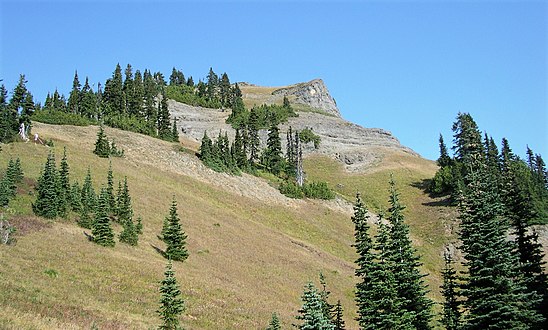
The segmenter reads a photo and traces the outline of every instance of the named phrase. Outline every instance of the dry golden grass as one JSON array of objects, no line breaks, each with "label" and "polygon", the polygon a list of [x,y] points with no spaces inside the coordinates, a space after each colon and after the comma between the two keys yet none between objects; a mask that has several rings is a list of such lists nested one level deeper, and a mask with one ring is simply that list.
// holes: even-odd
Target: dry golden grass
[{"label": "dry golden grass", "polygon": [[[269,321],[272,312],[278,312],[285,327],[289,327],[299,307],[303,285],[310,280],[316,281],[320,270],[325,274],[334,299],[341,299],[346,311],[346,319],[349,326],[354,326],[353,275],[352,225],[347,216],[337,213],[317,202],[287,203],[291,207],[284,208],[233,193],[188,175],[181,175],[174,169],[182,164],[173,163],[173,171],[167,166],[156,168],[148,158],[141,162],[137,156],[143,143],[155,153],[171,152],[177,148],[172,144],[130,133],[107,129],[107,134],[126,150],[127,157],[112,159],[115,181],[128,177],[135,214],[143,216],[144,234],[135,248],[120,244],[113,248],[103,248],[88,241],[83,230],[71,220],[42,221],[48,225],[19,237],[16,246],[0,246],[0,328],[15,329],[88,329],[94,324],[103,329],[153,328],[159,324],[155,311],[158,306],[158,281],[162,279],[166,262],[155,249],[165,247],[157,238],[173,195],[179,203],[179,213],[188,236],[188,247],[192,256],[184,263],[174,265],[188,308],[181,320],[187,329],[254,329],[264,327]],[[67,148],[71,179],[82,182],[89,164],[97,190],[105,182],[109,160],[96,157],[92,152],[97,127],[64,127],[36,124],[35,129],[45,138],[53,138],[57,161],[61,158],[63,147]],[[48,148],[30,143],[16,143],[5,146],[0,154],[0,164],[6,164],[9,157],[20,157],[25,176],[36,179],[48,153]],[[33,197],[28,194],[19,195],[10,205],[16,216],[30,216]]]}]

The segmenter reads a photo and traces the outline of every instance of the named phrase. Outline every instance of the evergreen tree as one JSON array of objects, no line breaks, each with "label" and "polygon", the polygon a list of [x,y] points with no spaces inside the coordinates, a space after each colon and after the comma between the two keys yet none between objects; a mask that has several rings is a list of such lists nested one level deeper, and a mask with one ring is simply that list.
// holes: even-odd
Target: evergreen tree
[{"label": "evergreen tree", "polygon": [[132,221],[133,213],[131,202],[131,196],[129,195],[129,191],[127,181],[127,177],[125,177],[124,180],[123,188],[117,202],[117,208],[118,222],[123,224],[127,221]]},{"label": "evergreen tree", "polygon": [[70,204],[70,195],[71,189],[69,175],[69,166],[67,161],[66,152],[66,147],[64,147],[63,156],[60,164],[59,175],[59,186],[60,190],[59,195],[59,205],[58,207],[59,211],[59,215],[65,216]]},{"label": "evergreen tree", "polygon": [[336,305],[335,305],[333,317],[334,330],[345,330],[345,323],[343,319],[343,310],[340,299],[338,300]]},{"label": "evergreen tree", "polygon": [[267,330],[281,330],[281,326],[279,318],[277,314],[278,313],[273,313],[269,325],[266,329]]},{"label": "evergreen tree", "polygon": [[118,63],[113,73],[112,78],[107,80],[105,84],[105,89],[103,95],[103,101],[105,104],[106,115],[115,114],[119,114],[123,112],[125,108],[125,102],[123,92],[122,72],[120,64]]},{"label": "evergreen tree", "polygon": [[137,222],[135,226],[135,229],[137,233],[137,235],[141,235],[143,232],[143,228],[141,215],[137,217]]},{"label": "evergreen tree", "polygon": [[173,199],[169,215],[166,219],[168,226],[163,234],[163,239],[167,246],[165,253],[166,258],[176,261],[183,261],[187,259],[189,254],[186,248],[186,240],[187,236],[181,227],[180,220],[177,213],[177,202]]},{"label": "evergreen tree", "polygon": [[140,118],[144,117],[143,105],[144,101],[145,91],[142,74],[139,70],[136,70],[135,75],[134,82],[134,86],[133,97],[130,101],[130,114],[136,116]]},{"label": "evergreen tree", "polygon": [[249,142],[248,147],[249,145],[249,154],[250,152],[249,160],[250,166],[254,167],[258,161],[260,144],[259,133],[259,126],[258,117],[256,112],[254,108],[251,108],[248,123],[248,127],[247,131],[248,131]]},{"label": "evergreen tree", "polygon": [[136,246],[138,243],[138,230],[135,225],[132,219],[130,218],[122,222],[123,230],[120,234],[119,237],[119,241],[128,244],[132,246]]},{"label": "evergreen tree", "polygon": [[110,225],[108,213],[109,208],[108,201],[108,197],[106,189],[102,188],[99,197],[98,204],[96,209],[94,221],[92,223],[92,229],[93,241],[98,244],[103,246],[112,247],[115,245],[114,237],[114,233]]},{"label": "evergreen tree", "polygon": [[460,304],[458,300],[458,291],[457,274],[453,266],[453,261],[450,254],[446,251],[444,254],[445,266],[442,272],[443,282],[441,287],[444,300],[442,304],[443,308],[441,324],[448,330],[456,330],[460,328],[460,319],[461,315],[460,308]]},{"label": "evergreen tree", "polygon": [[211,101],[215,99],[217,93],[217,89],[219,85],[219,79],[217,75],[210,66],[210,69],[207,78],[207,99]]},{"label": "evergreen tree", "polygon": [[389,200],[390,204],[388,220],[390,224],[390,242],[388,246],[389,252],[389,257],[392,262],[393,272],[397,287],[398,294],[400,298],[404,299],[404,304],[400,307],[410,312],[414,316],[413,325],[415,329],[431,329],[430,323],[432,316],[431,309],[432,301],[426,297],[427,290],[423,279],[426,275],[420,274],[419,267],[422,265],[409,237],[409,229],[408,225],[404,223],[404,217],[402,212],[405,207],[399,202],[399,194],[396,189],[394,179],[390,178],[390,196]]},{"label": "evergreen tree", "polygon": [[67,106],[68,110],[70,113],[79,114],[81,113],[80,107],[81,103],[81,85],[79,81],[78,75],[76,70],[74,77],[72,91],[70,92],[68,101]]},{"label": "evergreen tree", "polygon": [[171,259],[167,264],[164,276],[164,278],[161,282],[161,286],[159,290],[161,294],[160,306],[157,312],[163,322],[159,329],[164,330],[171,330],[182,329],[180,326],[178,317],[185,309],[184,301],[181,296],[181,292],[178,285],[172,266]]},{"label": "evergreen tree", "polygon": [[276,175],[280,174],[283,164],[281,154],[281,143],[279,135],[279,130],[276,124],[272,124],[269,130],[267,142],[267,147],[264,153],[263,158],[263,163],[268,170],[270,172]]},{"label": "evergreen tree", "polygon": [[104,132],[103,125],[99,125],[99,130],[97,134],[97,139],[95,143],[95,146],[94,153],[100,157],[104,158],[108,158],[111,152],[109,142]]},{"label": "evergreen tree", "polygon": [[443,137],[440,133],[439,141],[440,155],[440,156],[437,161],[438,166],[443,167],[451,165],[451,158],[448,153],[447,148],[444,142]]},{"label": "evergreen tree", "polygon": [[175,117],[174,116],[173,121],[171,133],[172,140],[175,142],[179,142],[179,136],[177,124],[177,118]]},{"label": "evergreen tree", "polygon": [[109,162],[109,168],[107,174],[107,182],[106,191],[108,199],[109,211],[109,213],[115,214],[117,205],[116,204],[116,199],[114,195],[113,179],[112,162]]},{"label": "evergreen tree", "polygon": [[97,203],[96,199],[96,195],[93,187],[91,173],[89,166],[81,191],[81,209],[80,218],[78,221],[78,223],[81,227],[90,229],[92,221],[91,217],[91,213],[95,211]]},{"label": "evergreen tree", "polygon": [[323,305],[321,296],[316,287],[310,282],[305,287],[303,295],[301,297],[303,304],[300,310],[298,311],[300,315],[296,315],[296,319],[303,322],[296,328],[303,330],[333,330],[334,326],[329,318],[326,318],[323,312]]},{"label": "evergreen tree", "polygon": [[170,116],[167,101],[167,96],[163,90],[161,94],[161,99],[158,110],[158,117],[157,121],[158,121],[157,125],[158,137],[164,140],[172,140],[172,134],[170,122]]},{"label": "evergreen tree", "polygon": [[32,205],[33,212],[37,215],[50,219],[54,219],[58,214],[58,202],[59,204],[58,195],[58,175],[57,173],[54,154],[50,152],[48,155],[46,162],[37,183],[37,196],[36,200]]},{"label": "evergreen tree", "polygon": [[469,163],[474,156],[483,153],[483,148],[481,140],[481,134],[477,125],[470,114],[466,113],[458,113],[457,120],[453,125],[452,129],[454,133],[454,147],[456,159],[464,163]]},{"label": "evergreen tree", "polygon": [[81,91],[81,101],[79,107],[80,114],[85,117],[91,119],[98,119],[97,99],[95,94],[91,88],[88,77],[86,77],[85,83]]},{"label": "evergreen tree", "polygon": [[230,103],[231,93],[231,85],[227,73],[223,73],[220,80],[219,84],[220,94],[220,98],[221,104],[223,107],[227,107],[231,105]]},{"label": "evergreen tree", "polygon": [[322,291],[319,292],[321,297],[322,303],[322,310],[324,315],[326,319],[332,320],[332,310],[334,309],[334,305],[330,304],[328,300],[329,299],[330,291],[327,290],[327,286],[325,278],[322,272],[320,272],[319,277],[320,284],[322,287]]},{"label": "evergreen tree", "polygon": [[463,316],[463,327],[467,329],[528,329],[542,319],[535,309],[539,300],[538,294],[527,293],[519,272],[519,264],[517,258],[513,252],[513,244],[507,241],[506,236],[508,225],[505,217],[501,217],[503,209],[497,191],[495,184],[490,178],[487,167],[480,158],[471,158],[470,169],[467,179],[467,188],[464,192],[460,206],[461,233],[462,249],[467,269],[467,275],[464,279],[462,295],[465,298],[463,302],[466,312]]},{"label": "evergreen tree", "polygon": [[134,97],[134,87],[133,70],[131,65],[127,64],[125,71],[125,79],[123,85],[123,93],[125,101],[125,104],[124,113],[131,114],[132,112],[131,105],[135,102],[133,101]]},{"label": "evergreen tree", "polygon": [[70,202],[71,210],[77,213],[81,214],[82,210],[81,194],[81,190],[79,186],[78,182],[74,182],[71,187],[70,198]]}]

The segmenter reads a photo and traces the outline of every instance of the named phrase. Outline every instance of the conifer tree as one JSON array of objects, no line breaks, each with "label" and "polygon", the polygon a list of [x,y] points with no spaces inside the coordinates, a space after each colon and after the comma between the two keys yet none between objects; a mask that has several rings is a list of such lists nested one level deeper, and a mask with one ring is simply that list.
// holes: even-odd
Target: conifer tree
[{"label": "conifer tree", "polygon": [[109,162],[109,168],[107,174],[107,182],[106,191],[108,199],[109,211],[109,213],[114,214],[116,214],[116,200],[114,194],[113,180],[112,162]]},{"label": "conifer tree", "polygon": [[519,272],[519,265],[516,255],[512,252],[513,244],[507,241],[506,236],[508,225],[506,218],[501,215],[503,210],[495,184],[490,178],[487,168],[481,158],[475,157],[471,161],[467,179],[467,188],[464,192],[460,206],[461,231],[460,236],[467,274],[464,278],[463,288],[461,292],[464,298],[463,305],[467,311],[463,316],[463,327],[469,329],[528,329],[531,325],[543,320],[535,308],[540,300],[536,293],[528,293]]},{"label": "conifer tree", "polygon": [[444,142],[443,136],[440,133],[439,140],[440,156],[437,161],[438,166],[442,167],[451,165],[451,158],[448,153],[447,148]]},{"label": "conifer tree", "polygon": [[105,188],[102,188],[99,197],[98,203],[95,214],[94,220],[92,223],[92,231],[93,241],[98,244],[104,246],[109,247],[113,247],[115,244],[114,237],[114,233],[110,225],[108,213],[109,208],[108,201],[108,196]]},{"label": "conifer tree", "polygon": [[78,182],[74,182],[71,187],[70,198],[70,202],[71,210],[77,213],[81,214],[82,210],[81,194],[81,190],[79,186]]},{"label": "conifer tree", "polygon": [[172,129],[171,132],[172,140],[175,142],[179,142],[179,136],[177,124],[177,119],[175,116],[173,119]]},{"label": "conifer tree", "polygon": [[267,143],[267,147],[265,151],[263,156],[263,160],[264,164],[268,171],[276,175],[280,173],[282,169],[281,144],[279,134],[279,130],[276,124],[273,123],[270,127],[268,135]]},{"label": "conifer tree", "polygon": [[58,214],[58,176],[55,163],[55,158],[54,154],[50,152],[48,155],[45,165],[38,180],[37,189],[37,196],[36,201],[32,204],[33,212],[37,215],[50,219],[54,219]]},{"label": "conifer tree", "polygon": [[303,294],[301,297],[303,304],[300,310],[298,311],[300,315],[295,316],[297,320],[302,321],[301,325],[296,325],[297,328],[303,330],[333,330],[334,326],[329,318],[326,318],[323,312],[323,305],[321,296],[316,287],[310,282],[305,287]]},{"label": "conifer tree", "polygon": [[71,189],[69,175],[69,166],[67,161],[66,152],[66,147],[64,147],[63,156],[60,164],[59,175],[59,205],[58,207],[59,211],[59,215],[65,216],[69,207],[70,201],[70,193]]},{"label": "conifer tree", "polygon": [[431,307],[433,303],[430,299],[426,297],[427,290],[423,279],[426,275],[420,274],[419,268],[422,264],[420,262],[416,251],[412,246],[409,236],[409,229],[408,225],[404,223],[404,217],[402,212],[405,207],[399,202],[399,193],[397,192],[393,178],[391,176],[390,183],[390,196],[389,200],[390,204],[388,220],[390,225],[390,241],[388,248],[390,253],[389,257],[392,262],[393,272],[397,287],[398,294],[400,298],[404,299],[404,303],[401,307],[409,312],[414,316],[413,325],[416,329],[431,329],[430,322],[432,318]]},{"label": "conifer tree", "polygon": [[181,296],[181,292],[174,273],[171,260],[169,260],[164,274],[164,278],[161,282],[161,286],[159,290],[161,294],[160,306],[157,312],[163,322],[158,329],[163,330],[172,330],[181,329],[178,317],[185,309],[184,301]]},{"label": "conifer tree", "polygon": [[130,114],[136,116],[140,118],[144,117],[143,105],[144,101],[145,92],[142,75],[140,71],[136,69],[134,81],[134,86],[133,97],[130,101]]},{"label": "conifer tree", "polygon": [[167,227],[165,231],[162,236],[164,241],[167,246],[165,253],[165,257],[171,260],[176,261],[183,261],[187,259],[189,254],[186,248],[186,240],[187,236],[183,230],[181,226],[179,217],[177,213],[177,203],[174,197],[171,205],[170,212],[168,217],[166,217]]},{"label": "conifer tree", "polygon": [[255,108],[251,108],[248,123],[248,130],[247,128],[249,139],[249,154],[250,152],[249,160],[249,164],[253,167],[255,166],[258,160],[259,154],[260,143],[259,134],[259,126],[258,117]]},{"label": "conifer tree", "polygon": [[120,234],[119,237],[119,241],[128,244],[132,246],[136,246],[138,243],[138,230],[135,225],[132,219],[131,218],[122,222],[123,230]]},{"label": "conifer tree", "polygon": [[80,114],[85,117],[91,119],[98,119],[99,114],[99,110],[97,107],[97,97],[90,86],[88,77],[86,77],[85,83],[81,91],[81,101],[79,107]]},{"label": "conifer tree", "polygon": [[135,226],[135,230],[136,228],[137,235],[141,235],[143,232],[143,228],[141,215],[137,217],[137,222]]},{"label": "conifer tree", "polygon": [[81,227],[90,229],[92,222],[91,214],[95,211],[97,204],[96,195],[93,187],[90,168],[88,167],[87,175],[86,175],[81,191],[81,209],[80,218],[78,221],[78,223]]},{"label": "conifer tree", "polygon": [[329,299],[330,291],[327,290],[327,286],[325,278],[322,272],[320,272],[319,277],[320,285],[322,290],[319,292],[321,297],[323,314],[327,319],[332,320],[332,312],[334,308],[334,305],[330,304],[328,300]]},{"label": "conifer tree", "polygon": [[127,177],[125,177],[124,180],[123,188],[117,202],[118,216],[118,222],[123,224],[127,221],[132,221],[133,213],[131,202],[131,197],[129,194],[129,190],[127,182]]},{"label": "conifer tree", "polygon": [[21,167],[21,162],[19,157],[17,157],[14,164],[13,169],[14,181],[17,183],[21,183],[24,177],[24,174]]},{"label": "conifer tree", "polygon": [[109,142],[104,132],[103,125],[99,125],[99,130],[97,134],[97,139],[95,143],[95,146],[94,153],[100,157],[104,158],[108,158],[110,154],[111,151]]},{"label": "conifer tree", "polygon": [[447,330],[456,330],[460,328],[460,319],[461,315],[460,308],[460,304],[458,300],[458,291],[457,274],[453,266],[453,261],[451,255],[446,251],[444,254],[445,265],[442,273],[443,283],[441,287],[444,300],[442,304],[443,308],[441,322]]},{"label": "conifer tree", "polygon": [[172,134],[170,122],[170,114],[168,108],[167,97],[163,89],[161,95],[161,100],[159,105],[158,112],[157,125],[158,137],[164,140],[172,140]]},{"label": "conifer tree", "polygon": [[278,313],[273,313],[269,325],[266,329],[267,330],[281,330],[281,326],[279,318],[277,314]]},{"label": "conifer tree", "polygon": [[72,90],[70,93],[67,106],[68,110],[70,113],[79,114],[81,113],[80,109],[81,99],[81,89],[80,91],[81,85],[78,76],[77,71],[76,71],[74,76]]},{"label": "conifer tree", "polygon": [[343,319],[343,311],[344,313],[340,300],[338,300],[336,305],[335,305],[334,309],[333,318],[332,316],[334,326],[334,330],[345,330],[345,322]]}]

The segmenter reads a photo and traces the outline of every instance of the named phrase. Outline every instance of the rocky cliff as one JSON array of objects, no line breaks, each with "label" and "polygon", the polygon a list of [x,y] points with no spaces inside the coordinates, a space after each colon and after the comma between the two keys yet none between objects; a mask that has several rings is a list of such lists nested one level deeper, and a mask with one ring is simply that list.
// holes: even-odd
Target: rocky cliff
[{"label": "rocky cliff", "polygon": [[293,103],[303,104],[323,111],[329,114],[337,117],[341,117],[340,112],[333,97],[330,94],[322,79],[315,79],[309,82],[293,85],[286,87],[280,88],[272,92],[272,95],[277,96],[285,96],[289,98],[293,98]]}]

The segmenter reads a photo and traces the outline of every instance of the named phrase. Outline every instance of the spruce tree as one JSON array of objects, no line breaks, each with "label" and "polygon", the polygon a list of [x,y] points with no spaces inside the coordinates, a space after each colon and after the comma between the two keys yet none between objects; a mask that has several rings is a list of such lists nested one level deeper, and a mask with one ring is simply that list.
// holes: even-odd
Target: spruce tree
[{"label": "spruce tree", "polygon": [[184,301],[181,296],[181,292],[174,273],[171,260],[169,260],[164,274],[164,278],[161,282],[161,286],[159,290],[161,294],[160,302],[160,306],[157,312],[162,321],[162,325],[160,325],[158,329],[163,330],[172,330],[181,329],[178,317],[185,309]]},{"label": "spruce tree", "polygon": [[329,318],[325,317],[323,310],[323,305],[321,296],[316,287],[309,281],[305,287],[303,294],[301,297],[303,304],[298,314],[295,318],[303,323],[295,326],[299,329],[304,330],[333,330],[334,326]]},{"label": "spruce tree", "polygon": [[114,214],[116,213],[116,200],[114,194],[113,179],[112,162],[109,162],[109,168],[107,174],[107,181],[106,192],[108,197],[109,213]]},{"label": "spruce tree", "polygon": [[334,326],[334,330],[345,330],[345,322],[343,319],[343,311],[344,313],[340,300],[338,300],[337,303],[334,308],[333,317],[332,316]]},{"label": "spruce tree", "polygon": [[158,112],[157,125],[158,137],[164,140],[172,140],[172,134],[170,122],[170,115],[167,102],[167,97],[164,91],[162,90],[160,103],[159,105]]},{"label": "spruce tree", "polygon": [[67,161],[66,152],[66,147],[64,147],[63,156],[60,164],[59,175],[59,186],[60,190],[59,195],[59,215],[65,216],[70,205],[70,196],[71,190],[69,174],[69,166]]},{"label": "spruce tree", "polygon": [[426,275],[420,274],[419,267],[422,265],[415,249],[412,245],[409,235],[409,229],[408,225],[404,223],[404,218],[403,211],[405,207],[399,202],[399,193],[397,192],[393,178],[391,176],[390,183],[390,196],[389,200],[390,204],[388,220],[390,225],[390,243],[388,246],[392,263],[394,276],[396,282],[398,294],[405,302],[401,307],[414,315],[413,326],[417,329],[431,329],[430,322],[432,318],[431,307],[433,303],[430,299],[426,297],[427,289],[423,279]]},{"label": "spruce tree", "polygon": [[446,330],[456,330],[460,328],[460,316],[461,318],[460,303],[458,300],[458,291],[457,274],[453,266],[453,261],[451,255],[446,251],[444,254],[445,265],[442,273],[443,283],[441,287],[444,300],[442,304],[443,308],[441,322]]},{"label": "spruce tree", "polygon": [[162,236],[164,241],[167,246],[165,253],[165,257],[171,260],[176,261],[183,261],[187,259],[189,254],[186,248],[186,240],[187,236],[183,230],[181,226],[179,217],[177,213],[177,203],[174,197],[171,207],[169,215],[166,220],[168,226]]},{"label": "spruce tree", "polygon": [[91,228],[92,221],[91,214],[95,211],[97,203],[97,198],[93,186],[92,182],[91,171],[89,167],[81,190],[81,206],[80,217],[78,223],[81,227],[89,229]]},{"label": "spruce tree", "polygon": [[172,140],[175,142],[179,142],[179,136],[177,124],[177,119],[175,116],[173,119],[172,129],[171,132]]},{"label": "spruce tree", "polygon": [[117,207],[118,213],[117,212],[118,217],[118,221],[122,224],[127,221],[132,221],[133,213],[131,202],[131,197],[129,193],[129,190],[127,182],[127,177],[125,177],[124,180],[123,188],[120,195],[118,199]]},{"label": "spruce tree", "polygon": [[443,136],[440,133],[439,140],[440,156],[437,161],[438,166],[443,167],[451,165],[451,158],[448,153],[447,148],[444,142]]},{"label": "spruce tree", "polygon": [[267,147],[264,153],[263,158],[263,162],[268,171],[276,175],[280,174],[282,167],[281,147],[281,143],[279,135],[279,130],[276,123],[275,125],[274,123],[270,126],[269,130],[267,142]]},{"label": "spruce tree", "polygon": [[37,183],[37,196],[36,200],[32,205],[33,212],[37,215],[50,219],[54,219],[58,214],[58,205],[59,201],[58,190],[58,174],[56,169],[55,158],[54,154],[51,151],[48,155],[46,162]]},{"label": "spruce tree", "polygon": [[249,139],[249,154],[250,152],[249,160],[249,164],[253,167],[255,166],[258,160],[259,154],[260,143],[259,134],[259,126],[258,117],[255,108],[251,108],[247,128]]},{"label": "spruce tree", "polygon": [[132,246],[136,246],[138,243],[138,231],[132,219],[131,218],[122,222],[123,230],[120,234],[119,237],[119,241],[128,244]]},{"label": "spruce tree", "polygon": [[79,186],[78,182],[74,182],[71,187],[70,196],[70,206],[72,211],[80,214],[82,210],[81,194],[81,190]]},{"label": "spruce tree", "polygon": [[72,91],[70,93],[67,105],[68,109],[69,112],[75,114],[80,114],[81,112],[80,108],[81,102],[81,89],[80,91],[81,85],[78,77],[77,70],[74,75]]},{"label": "spruce tree", "polygon": [[114,237],[114,233],[110,225],[110,222],[108,214],[109,209],[108,200],[108,196],[105,188],[102,188],[100,193],[97,207],[95,213],[94,221],[92,223],[92,231],[93,241],[98,244],[104,246],[109,247],[113,247],[115,244]]},{"label": "spruce tree", "polygon": [[536,293],[528,293],[519,272],[519,265],[517,257],[513,252],[514,245],[506,239],[508,227],[507,219],[503,216],[503,206],[500,201],[495,183],[491,178],[484,162],[480,157],[471,158],[470,169],[466,179],[467,185],[460,204],[460,213],[461,227],[460,238],[462,242],[461,248],[465,259],[466,273],[461,293],[464,298],[463,305],[466,311],[463,316],[463,327],[467,329],[529,329],[531,325],[543,320],[535,308],[540,300]]},{"label": "spruce tree", "polygon": [[281,330],[281,326],[279,318],[277,314],[278,313],[273,313],[269,325],[266,329],[267,330]]},{"label": "spruce tree", "polygon": [[110,154],[110,145],[108,140],[104,132],[103,125],[99,125],[99,130],[97,134],[97,139],[95,143],[95,146],[94,153],[100,157],[104,158],[108,158]]}]

